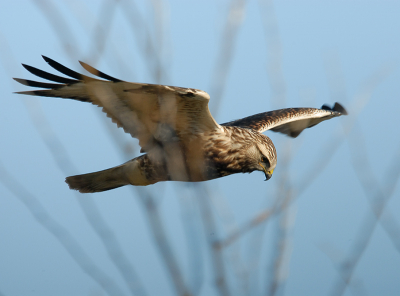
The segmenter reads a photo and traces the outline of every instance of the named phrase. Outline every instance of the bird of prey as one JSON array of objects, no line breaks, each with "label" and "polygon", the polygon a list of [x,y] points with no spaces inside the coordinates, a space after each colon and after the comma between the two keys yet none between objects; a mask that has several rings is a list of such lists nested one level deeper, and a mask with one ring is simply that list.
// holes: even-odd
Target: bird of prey
[{"label": "bird of prey", "polygon": [[145,186],[162,181],[181,181],[194,182],[210,180],[237,173],[250,173],[254,171],[264,172],[266,180],[270,179],[277,163],[277,156],[275,148],[270,138],[262,134],[266,130],[283,133],[291,137],[296,137],[305,129],[331,118],[348,114],[338,102],[331,108],[325,104],[321,109],[313,108],[290,108],[261,113],[241,119],[218,125],[208,109],[209,95],[202,90],[162,85],[126,82],[110,76],[80,61],[84,69],[99,78],[87,76],[74,71],[47,57],[42,57],[52,67],[70,78],[58,76],[23,64],[25,69],[37,76],[56,83],[40,82],[14,78],[18,82],[27,86],[43,88],[39,90],[17,92],[20,94],[71,99],[84,102],[89,102],[100,107],[112,121],[133,137],[138,139],[143,154],[121,165],[98,172],[67,177],[66,182],[70,188],[85,193],[105,191],[127,185]]}]

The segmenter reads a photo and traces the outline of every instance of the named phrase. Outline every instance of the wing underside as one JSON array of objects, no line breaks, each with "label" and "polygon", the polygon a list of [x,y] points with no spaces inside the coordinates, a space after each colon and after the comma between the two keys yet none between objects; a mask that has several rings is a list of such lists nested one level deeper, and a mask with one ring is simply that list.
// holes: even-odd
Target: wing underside
[{"label": "wing underside", "polygon": [[211,115],[208,108],[209,95],[202,90],[161,85],[125,82],[104,73],[80,61],[83,68],[99,78],[94,78],[74,71],[49,58],[43,56],[44,60],[53,68],[69,78],[52,74],[28,65],[23,65],[26,70],[39,77],[52,82],[53,83],[14,78],[17,82],[27,86],[41,88],[37,90],[16,92],[20,94],[39,96],[66,98],[91,103],[100,107],[116,124],[134,137],[139,139],[139,143],[143,151],[148,151],[162,142],[169,141],[171,137],[177,137],[181,140],[192,135],[219,127]]},{"label": "wing underside", "polygon": [[347,111],[338,103],[336,103],[332,108],[326,105],[322,105],[321,109],[313,108],[290,108],[261,113],[241,119],[222,124],[222,126],[240,126],[238,127],[253,129],[261,133],[268,130],[285,134],[291,137],[296,137],[306,128],[312,127],[325,120],[331,119],[331,118],[343,115],[347,115]]}]

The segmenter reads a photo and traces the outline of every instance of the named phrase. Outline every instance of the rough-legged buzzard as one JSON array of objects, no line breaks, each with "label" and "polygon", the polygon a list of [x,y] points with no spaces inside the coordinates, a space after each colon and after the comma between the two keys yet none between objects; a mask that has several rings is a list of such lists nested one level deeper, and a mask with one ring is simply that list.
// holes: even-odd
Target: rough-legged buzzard
[{"label": "rough-legged buzzard", "polygon": [[80,74],[47,57],[43,57],[50,66],[71,78],[57,76],[27,65],[23,65],[27,70],[37,76],[58,83],[47,83],[15,78],[16,81],[28,86],[43,88],[43,90],[17,92],[21,94],[40,96],[66,98],[91,103],[98,106],[120,127],[139,140],[141,151],[146,153],[119,166],[97,172],[67,177],[66,181],[71,189],[78,190],[83,193],[104,191],[130,184],[144,186],[163,181],[184,181],[193,182],[210,180],[236,173],[264,172],[266,180],[270,179],[277,163],[276,151],[271,139],[261,133],[267,130],[283,133],[295,138],[305,129],[331,118],[348,114],[338,102],[331,108],[325,105],[321,109],[311,108],[291,108],[262,113],[219,125],[212,116],[208,108],[209,95],[202,90],[169,86],[126,82],[110,76],[82,62],[83,68],[102,79],[98,79]]}]

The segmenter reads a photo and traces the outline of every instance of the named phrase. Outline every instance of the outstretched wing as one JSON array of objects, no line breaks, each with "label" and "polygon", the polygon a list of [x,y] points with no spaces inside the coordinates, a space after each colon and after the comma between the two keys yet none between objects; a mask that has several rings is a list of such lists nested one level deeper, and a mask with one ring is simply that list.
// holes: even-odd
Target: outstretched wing
[{"label": "outstretched wing", "polygon": [[283,133],[292,137],[296,137],[306,128],[310,128],[323,121],[342,115],[347,115],[347,111],[339,103],[335,103],[332,109],[328,105],[323,105],[321,109],[313,108],[290,108],[277,110],[258,114],[241,119],[222,124],[224,126],[235,126],[253,129],[261,133],[267,130]]},{"label": "outstretched wing", "polygon": [[58,83],[46,83],[14,78],[18,82],[28,86],[43,88],[45,90],[40,90],[17,92],[21,94],[50,97],[68,98],[85,102],[90,102],[100,107],[116,124],[134,137],[139,139],[139,143],[143,151],[149,151],[156,145],[177,137],[182,141],[205,131],[220,128],[211,115],[208,108],[209,95],[203,91],[194,89],[160,85],[125,82],[110,76],[82,62],[81,65],[90,73],[106,80],[96,79],[71,70],[51,59],[43,56],[45,60],[50,66],[73,79],[57,76],[27,65],[22,64],[28,71],[37,76]]}]

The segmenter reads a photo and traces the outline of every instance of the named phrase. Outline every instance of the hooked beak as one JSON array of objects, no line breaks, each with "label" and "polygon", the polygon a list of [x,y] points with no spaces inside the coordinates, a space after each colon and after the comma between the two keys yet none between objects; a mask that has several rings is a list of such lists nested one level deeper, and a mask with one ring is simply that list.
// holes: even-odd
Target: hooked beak
[{"label": "hooked beak", "polygon": [[265,181],[269,180],[272,176],[274,170],[267,171],[263,165],[259,162],[260,166],[262,167],[265,174],[266,179],[265,180]]}]

